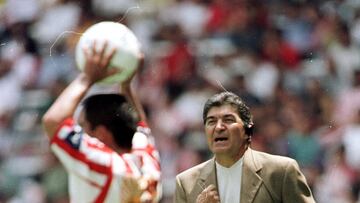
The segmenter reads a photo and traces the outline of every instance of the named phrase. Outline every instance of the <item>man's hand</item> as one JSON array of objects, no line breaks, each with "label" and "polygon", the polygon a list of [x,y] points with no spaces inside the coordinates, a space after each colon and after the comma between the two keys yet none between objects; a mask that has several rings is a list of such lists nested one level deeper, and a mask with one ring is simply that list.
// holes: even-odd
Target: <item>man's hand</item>
[{"label": "man's hand", "polygon": [[123,180],[121,190],[120,189],[121,202],[126,203],[135,203],[140,202],[140,197],[143,191],[142,190],[140,187],[139,183],[138,178],[133,177],[129,175],[130,176],[127,176],[123,177]]},{"label": "man's hand", "polygon": [[121,196],[121,202],[128,203],[153,203],[156,199],[156,188],[152,188],[155,181],[153,179],[144,177],[136,178],[130,175],[123,177],[123,180],[120,194]]},{"label": "man's hand", "polygon": [[217,190],[215,186],[211,184],[201,192],[199,196],[197,198],[196,203],[220,203],[220,198],[218,194]]},{"label": "man's hand", "polygon": [[106,51],[108,44],[106,41],[99,50],[96,49],[97,45],[95,40],[94,42],[90,48],[86,48],[83,50],[84,52],[85,57],[86,61],[83,72],[87,77],[91,83],[94,83],[103,79],[117,72],[118,71],[116,68],[108,69],[108,67],[112,58],[116,51],[116,49],[112,48],[109,53],[105,53],[108,51]]}]

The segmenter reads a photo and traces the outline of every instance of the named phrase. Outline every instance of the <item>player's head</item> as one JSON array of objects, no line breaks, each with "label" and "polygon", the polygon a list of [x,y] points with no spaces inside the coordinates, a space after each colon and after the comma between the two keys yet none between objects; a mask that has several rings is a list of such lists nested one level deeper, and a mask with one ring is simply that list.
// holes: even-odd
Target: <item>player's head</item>
[{"label": "player's head", "polygon": [[240,97],[235,94],[231,92],[225,91],[227,92],[222,92],[214,95],[210,98],[207,101],[204,106],[203,111],[203,121],[205,125],[209,110],[213,108],[214,107],[218,107],[226,105],[229,105],[236,109],[236,112],[241,119],[244,124],[245,133],[249,136],[252,136],[253,132],[253,125],[252,116],[249,108],[243,101]]},{"label": "player's head", "polygon": [[132,145],[132,139],[134,134],[136,130],[136,120],[134,116],[133,108],[126,100],[124,96],[117,94],[96,94],[98,95],[93,95],[87,98],[83,101],[83,112],[84,118],[89,124],[89,130],[92,131],[96,129],[97,127],[102,126],[112,133],[113,138],[118,147],[125,149],[131,149]]}]

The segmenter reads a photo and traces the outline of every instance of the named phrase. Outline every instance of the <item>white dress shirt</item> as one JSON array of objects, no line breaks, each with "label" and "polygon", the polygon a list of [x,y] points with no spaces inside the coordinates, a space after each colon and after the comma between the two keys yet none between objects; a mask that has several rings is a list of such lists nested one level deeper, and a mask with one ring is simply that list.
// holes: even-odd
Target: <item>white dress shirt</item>
[{"label": "white dress shirt", "polygon": [[222,203],[235,203],[240,202],[241,181],[242,173],[243,158],[241,158],[229,168],[223,166],[216,162],[217,177],[218,189],[221,202]]}]

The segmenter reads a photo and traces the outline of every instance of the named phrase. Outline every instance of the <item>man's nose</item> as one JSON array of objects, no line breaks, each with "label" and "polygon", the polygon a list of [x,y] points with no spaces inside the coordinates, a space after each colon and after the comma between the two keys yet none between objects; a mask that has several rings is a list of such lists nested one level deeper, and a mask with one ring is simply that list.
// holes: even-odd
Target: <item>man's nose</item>
[{"label": "man's nose", "polygon": [[225,129],[224,123],[223,123],[221,119],[219,119],[216,124],[215,126],[215,130],[221,130]]}]

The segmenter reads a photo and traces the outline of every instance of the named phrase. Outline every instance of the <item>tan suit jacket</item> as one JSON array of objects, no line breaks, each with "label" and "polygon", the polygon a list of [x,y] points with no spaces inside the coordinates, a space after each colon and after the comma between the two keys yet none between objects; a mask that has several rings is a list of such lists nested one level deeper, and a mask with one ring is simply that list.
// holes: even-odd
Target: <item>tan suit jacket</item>
[{"label": "tan suit jacket", "polygon": [[[300,171],[298,164],[295,160],[285,157],[272,155],[265,153],[256,151],[249,148],[244,154],[243,167],[240,196],[240,203],[311,203],[315,202],[311,192],[304,176]],[[176,191],[174,201],[176,203],[195,203],[198,196],[209,184],[217,185],[215,161],[214,158],[187,170],[176,176]]]}]

